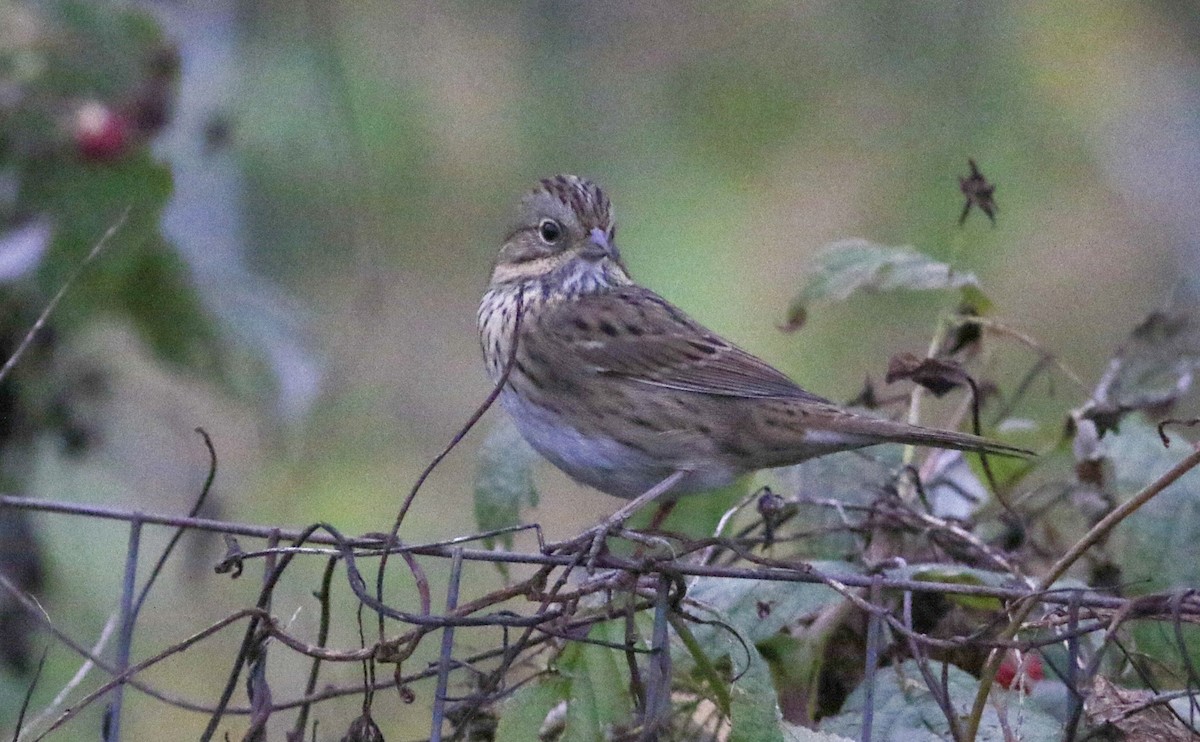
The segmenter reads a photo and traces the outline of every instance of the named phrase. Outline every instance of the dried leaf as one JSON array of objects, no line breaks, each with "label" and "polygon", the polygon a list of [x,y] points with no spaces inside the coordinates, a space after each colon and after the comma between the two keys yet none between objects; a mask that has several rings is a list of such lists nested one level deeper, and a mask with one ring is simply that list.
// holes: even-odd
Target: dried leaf
[{"label": "dried leaf", "polygon": [[1126,718],[1126,712],[1140,706],[1154,697],[1154,693],[1148,690],[1120,688],[1100,675],[1093,680],[1092,692],[1086,696],[1085,708],[1088,718],[1095,725],[1112,725],[1128,740],[1157,740],[1161,742],[1181,742],[1195,739],[1196,730],[1185,727],[1165,705],[1151,706]]},{"label": "dried leaf", "polygon": [[1195,372],[1200,366],[1200,302],[1187,296],[1188,286],[1184,286],[1170,306],[1153,312],[1135,328],[1117,350],[1088,402],[1075,413],[1076,420],[1092,420],[1100,434],[1115,430],[1129,411],[1141,410],[1157,416],[1167,415],[1178,399],[1190,389]]},{"label": "dried leaf", "polygon": [[903,379],[908,379],[925,388],[939,398],[955,388],[969,384],[969,376],[957,362],[932,358],[922,358],[910,353],[899,353],[890,359],[887,373],[885,379],[888,384]]},{"label": "dried leaf", "polygon": [[384,737],[380,729],[367,712],[365,712],[351,723],[346,734],[341,738],[341,742],[384,742]]},{"label": "dried leaf", "polygon": [[965,198],[965,203],[958,222],[959,226],[963,225],[972,207],[978,207],[989,219],[994,227],[995,223],[995,214],[1000,210],[994,200],[995,186],[983,175],[974,159],[968,159],[970,171],[969,176],[959,178],[961,192]]}]

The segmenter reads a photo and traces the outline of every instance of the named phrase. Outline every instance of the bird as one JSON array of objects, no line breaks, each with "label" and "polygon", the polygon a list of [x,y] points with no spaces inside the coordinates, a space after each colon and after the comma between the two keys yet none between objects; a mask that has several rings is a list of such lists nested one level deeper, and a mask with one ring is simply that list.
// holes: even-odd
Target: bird
[{"label": "bird", "polygon": [[886,443],[900,443],[1011,456],[1030,456],[1030,451],[975,435],[928,428],[858,413],[808,391],[779,370],[700,324],[660,295],[633,281],[618,249],[611,201],[597,184],[572,174],[544,178],[521,200],[516,224],[503,241],[478,310],[478,325],[487,373],[494,384],[504,383],[497,399],[529,446],[576,481],[629,502],[585,536],[595,541],[619,530],[636,509],[665,496],[672,498],[722,487],[751,472],[799,463],[821,455]]}]

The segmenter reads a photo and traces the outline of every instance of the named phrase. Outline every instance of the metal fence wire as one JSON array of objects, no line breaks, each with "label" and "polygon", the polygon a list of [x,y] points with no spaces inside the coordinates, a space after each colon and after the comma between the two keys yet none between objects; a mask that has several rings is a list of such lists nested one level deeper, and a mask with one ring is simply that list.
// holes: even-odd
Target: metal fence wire
[{"label": "metal fence wire", "polygon": [[[989,686],[1004,658],[1038,658],[1067,690],[1068,703],[1055,738],[1077,739],[1100,722],[1116,728],[1161,712],[1160,728],[1190,735],[1194,720],[1179,710],[1178,699],[1192,699],[1200,680],[1184,627],[1200,622],[1200,593],[1194,590],[1130,597],[1056,583],[1069,566],[1121,520],[1117,511],[1037,578],[1024,577],[1008,557],[964,527],[886,492],[862,507],[808,497],[804,505],[834,512],[829,531],[918,536],[961,564],[982,565],[965,580],[948,559],[942,572],[917,573],[898,561],[870,570],[835,570],[796,557],[773,558],[773,547],[793,534],[776,495],[762,492],[743,506],[758,505],[759,517],[733,534],[695,539],[664,531],[646,533],[629,556],[603,552],[589,566],[586,550],[558,552],[546,548],[535,526],[539,549],[522,552],[486,548],[501,532],[479,533],[438,543],[408,544],[385,534],[349,537],[325,522],[294,530],[196,517],[216,471],[216,454],[205,434],[213,462],[209,480],[190,514],[181,516],[0,495],[0,506],[86,521],[120,521],[129,528],[119,605],[100,642],[92,646],[50,620],[32,597],[1,575],[0,587],[58,642],[84,660],[82,672],[44,709],[23,708],[13,739],[40,740],[54,734],[95,703],[105,704],[104,740],[119,740],[129,691],[209,717],[202,740],[215,739],[227,721],[244,730],[242,740],[267,740],[268,722],[288,728],[287,740],[314,739],[322,702],[348,697],[362,698],[362,711],[341,739],[383,739],[375,720],[381,691],[398,688],[402,701],[429,695],[429,739],[495,739],[512,696],[553,675],[569,648],[589,647],[621,657],[631,706],[627,719],[608,731],[612,740],[730,739],[728,690],[763,647],[690,593],[697,580],[761,585],[820,585],[837,593],[839,622],[856,627],[854,648],[840,655],[858,658],[858,670],[840,670],[858,682],[860,712],[853,737],[870,741],[880,728],[880,690],[899,669],[924,688],[942,715],[943,738],[974,740],[981,720],[953,696],[959,665],[982,674],[976,698],[986,712]],[[180,535],[190,530],[222,534],[228,551],[215,570],[235,577],[253,569],[262,578],[256,601],[203,628],[182,629],[177,642],[150,657],[133,654],[139,615]],[[1183,691],[1148,690],[1108,706],[1101,663],[1120,656],[1135,673],[1145,665],[1126,646],[1124,629],[1134,623],[1157,622],[1176,643]],[[216,701],[178,697],[145,679],[145,672],[222,633],[243,632],[224,687]],[[272,609],[272,597],[298,559],[325,562],[314,595],[321,608],[316,636],[298,636]],[[360,644],[350,648],[329,647],[332,590],[343,579],[357,600]],[[296,652],[311,663],[303,694],[290,698],[272,692],[271,656]],[[491,571],[522,564],[522,575],[481,596],[463,599],[463,572],[476,563]],[[318,684],[325,663],[354,663],[362,667],[362,681],[340,685]],[[702,663],[702,634],[722,633],[732,643],[727,662]],[[970,605],[977,620],[951,632],[927,616],[930,606],[943,613]],[[172,538],[144,577],[146,529],[172,528]],[[1150,498],[1200,461],[1195,451],[1138,496]],[[545,713],[538,739],[556,739],[568,712],[556,706]],[[388,556],[403,565],[404,599],[383,580],[382,569]],[[405,662],[426,645],[437,647],[437,660],[415,669]],[[449,575],[443,595],[434,595],[426,564]],[[85,694],[81,689],[88,670],[105,678]],[[763,617],[774,605],[764,598],[755,608]],[[1011,728],[1007,738],[1039,739]],[[416,609],[398,608],[415,594]],[[773,709],[776,698],[756,701]]]}]

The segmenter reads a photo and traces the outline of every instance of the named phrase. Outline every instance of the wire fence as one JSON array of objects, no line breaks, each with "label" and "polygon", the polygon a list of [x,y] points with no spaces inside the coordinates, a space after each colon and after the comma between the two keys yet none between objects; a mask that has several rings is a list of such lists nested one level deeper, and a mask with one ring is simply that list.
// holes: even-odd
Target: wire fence
[{"label": "wire fence", "polygon": [[[904,659],[914,661],[926,688],[943,712],[951,739],[973,739],[976,730],[952,700],[945,657],[968,650],[981,657],[1028,656],[1052,646],[1066,650],[1066,661],[1052,667],[1070,691],[1066,738],[1073,738],[1095,689],[1106,651],[1131,655],[1122,642],[1122,628],[1134,622],[1161,622],[1176,639],[1185,690],[1148,693],[1110,713],[1113,724],[1165,708],[1185,730],[1192,723],[1168,704],[1180,698],[1194,698],[1200,678],[1182,628],[1200,622],[1200,591],[1190,590],[1128,598],[1083,588],[1053,587],[1056,578],[1112,525],[1101,524],[1039,579],[1024,578],[1005,556],[962,526],[891,497],[882,497],[851,519],[843,503],[808,499],[807,505],[836,510],[841,529],[916,534],[1007,577],[995,582],[888,574],[887,564],[872,572],[829,572],[801,559],[767,557],[787,519],[760,518],[730,537],[690,538],[663,531],[645,534],[658,548],[642,548],[629,557],[602,552],[590,570],[585,549],[560,554],[545,545],[535,525],[538,549],[522,552],[481,548],[477,543],[509,532],[481,533],[433,543],[407,544],[385,535],[349,537],[328,523],[288,529],[195,517],[205,499],[203,493],[188,516],[0,495],[0,506],[87,520],[107,519],[128,524],[119,609],[95,647],[51,622],[33,599],[2,576],[0,586],[56,639],[107,679],[77,698],[82,672],[38,715],[21,714],[15,739],[40,741],[96,703],[106,704],[105,740],[119,740],[126,689],[208,717],[202,740],[214,739],[227,716],[245,717],[243,740],[267,739],[268,721],[289,726],[288,740],[315,739],[315,709],[325,701],[352,696],[363,698],[363,712],[343,739],[381,739],[371,713],[376,691],[397,687],[409,699],[420,682],[433,684],[429,739],[487,739],[499,716],[499,703],[540,676],[566,645],[596,642],[626,657],[636,718],[615,739],[726,739],[729,722],[710,710],[706,721],[673,683],[670,637],[687,637],[688,627],[713,624],[687,591],[695,578],[822,585],[833,590],[866,623],[860,675],[867,696],[859,738],[871,739],[875,718],[871,694],[882,668]],[[261,561],[261,585],[255,602],[145,658],[131,655],[140,612],[180,535],[190,529],[222,534],[229,548],[215,570],[236,575]],[[143,673],[220,634],[241,629],[242,639],[220,697],[214,704],[178,697],[147,682]],[[317,637],[296,636],[271,610],[272,597],[298,558],[326,560],[316,595],[322,606]],[[363,613],[378,617],[378,635],[348,649],[329,646],[331,585],[345,578]],[[929,596],[986,602],[989,619],[958,635],[935,635],[914,618],[914,604]],[[460,588],[466,564],[525,565],[532,573],[478,598],[463,601]],[[272,692],[268,656],[286,649],[312,662],[303,695],[282,699]],[[381,563],[386,554],[401,560],[420,607],[404,611],[385,593],[381,575],[373,588],[365,565]],[[144,579],[139,579],[146,528],[173,528],[172,538]],[[317,688],[323,663],[358,663],[364,667],[362,682]],[[459,633],[480,628],[501,631],[502,639],[486,650],[465,653]],[[588,630],[604,621],[625,622],[625,641],[599,641]],[[399,668],[427,643],[438,646],[436,662],[401,674]],[[434,596],[425,564],[448,562],[449,579],[443,594]],[[1146,489],[1160,491],[1200,460],[1198,452]],[[240,680],[245,684],[246,702],[234,703]],[[649,630],[636,628],[639,614],[648,616]],[[397,672],[379,677],[378,668],[391,665]],[[237,539],[258,541],[251,549]],[[471,689],[452,696],[452,688]]]}]

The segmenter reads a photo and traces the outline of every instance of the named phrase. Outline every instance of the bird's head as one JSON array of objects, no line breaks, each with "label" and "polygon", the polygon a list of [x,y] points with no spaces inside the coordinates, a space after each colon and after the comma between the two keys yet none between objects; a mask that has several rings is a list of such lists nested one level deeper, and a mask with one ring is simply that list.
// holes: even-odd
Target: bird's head
[{"label": "bird's head", "polygon": [[559,175],[544,179],[522,200],[516,227],[508,236],[500,250],[491,280],[492,287],[531,281],[547,282],[561,287],[569,293],[593,291],[604,287],[629,283],[629,278],[615,243],[615,228],[610,201],[601,189],[591,182],[573,175]]}]

